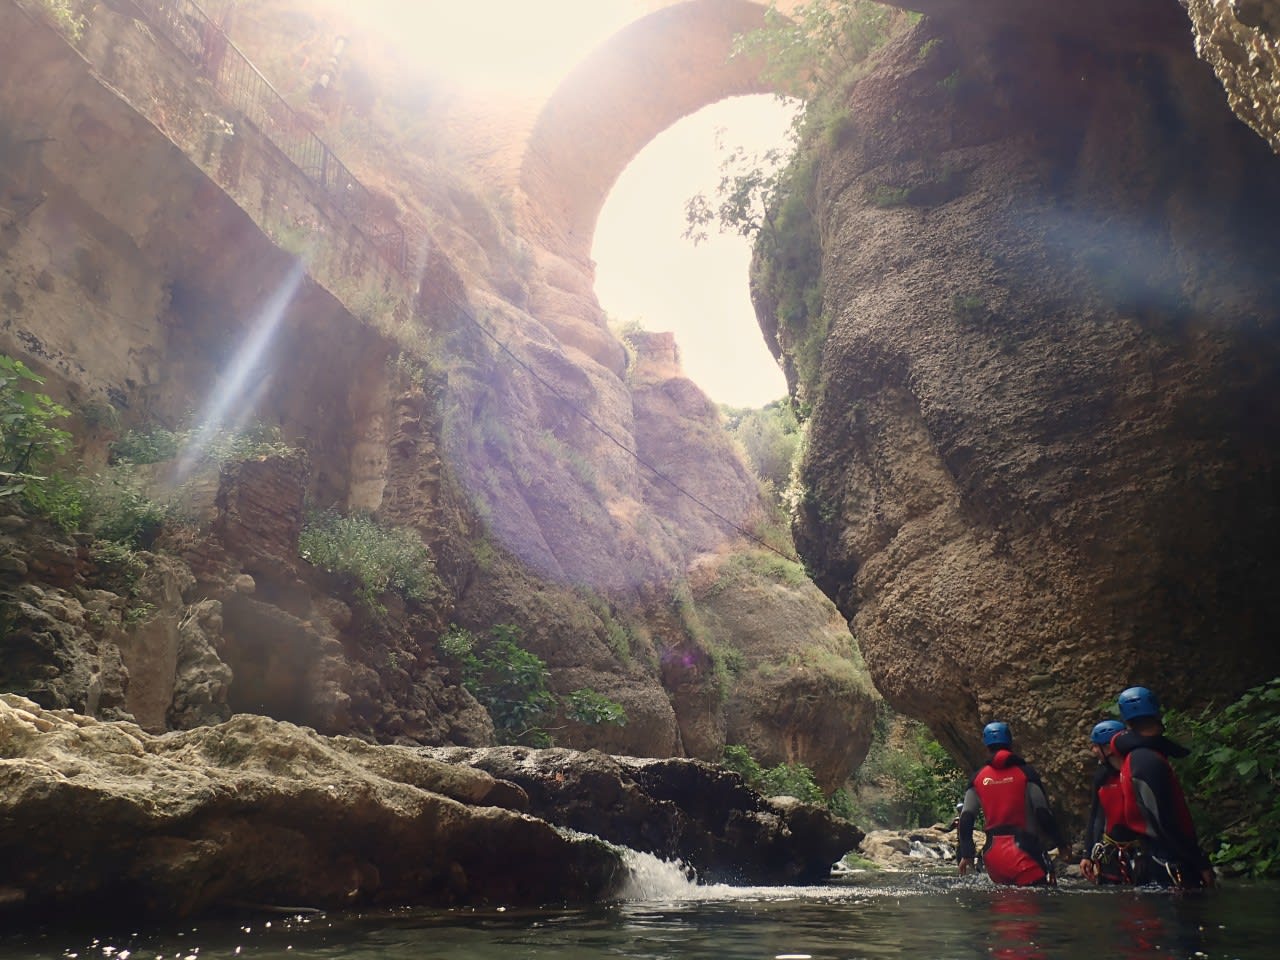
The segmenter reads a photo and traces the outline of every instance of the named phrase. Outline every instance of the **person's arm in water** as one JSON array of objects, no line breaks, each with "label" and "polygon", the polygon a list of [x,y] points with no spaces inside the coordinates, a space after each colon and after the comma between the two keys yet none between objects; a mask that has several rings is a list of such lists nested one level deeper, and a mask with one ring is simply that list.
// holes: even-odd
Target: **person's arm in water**
[{"label": "person's arm in water", "polygon": [[973,827],[978,814],[981,810],[981,804],[975,790],[970,786],[966,791],[957,826],[957,855],[959,874],[963,877],[973,865],[976,858],[976,850],[973,839]]},{"label": "person's arm in water", "polygon": [[1092,852],[1097,844],[1102,841],[1106,830],[1106,816],[1100,800],[1100,789],[1109,776],[1109,768],[1100,766],[1093,776],[1091,787],[1092,801],[1086,828],[1084,853],[1079,865],[1083,874],[1090,882],[1098,883],[1098,878],[1096,866],[1092,858]]}]

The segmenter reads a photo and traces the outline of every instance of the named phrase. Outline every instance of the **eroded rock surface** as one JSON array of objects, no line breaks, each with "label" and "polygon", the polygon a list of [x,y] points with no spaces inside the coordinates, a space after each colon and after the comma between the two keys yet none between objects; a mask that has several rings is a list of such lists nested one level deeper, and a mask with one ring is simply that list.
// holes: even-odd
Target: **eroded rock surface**
[{"label": "eroded rock surface", "polygon": [[514,747],[478,749],[437,748],[426,751],[430,756],[480,769],[501,780],[516,783],[529,797],[529,812],[558,824],[693,867],[701,881],[776,884],[819,881],[828,877],[832,864],[860,842],[864,832],[822,808],[784,797],[767,799],[746,788],[738,775],[695,760],[634,758],[554,749],[536,750]]},{"label": "eroded rock surface", "polygon": [[102,723],[71,712],[43,710],[29,700],[0,694],[0,846],[5,864],[3,910],[20,917],[55,909],[93,915],[130,914],[190,915],[238,903],[339,908],[367,905],[589,902],[608,896],[622,876],[619,853],[594,840],[568,838],[544,821],[520,813],[527,800],[519,789],[469,767],[441,763],[409,748],[370,745],[348,738],[325,739],[309,729],[242,714],[225,723],[155,738],[129,722]]},{"label": "eroded rock surface", "polygon": [[[977,766],[982,723],[1005,718],[1062,807],[1076,807],[1087,764],[1083,735],[1123,686],[1144,682],[1176,706],[1232,695],[1280,669],[1280,653],[1266,638],[1277,615],[1278,514],[1275,493],[1278,382],[1276,236],[1267,226],[1280,211],[1280,161],[1227,108],[1213,75],[1193,54],[1184,12],[1175,3],[1136,22],[1133,5],[1115,4],[1115,15],[1080,32],[1006,10],[1007,20],[925,21],[853,89],[840,125],[819,153],[813,238],[821,246],[826,332],[820,375],[800,384],[800,396],[814,407],[804,477],[810,491],[796,532],[823,589],[850,619],[878,688],[897,710],[924,719],[954,754]],[[815,331],[784,326],[779,335],[792,358]]]}]

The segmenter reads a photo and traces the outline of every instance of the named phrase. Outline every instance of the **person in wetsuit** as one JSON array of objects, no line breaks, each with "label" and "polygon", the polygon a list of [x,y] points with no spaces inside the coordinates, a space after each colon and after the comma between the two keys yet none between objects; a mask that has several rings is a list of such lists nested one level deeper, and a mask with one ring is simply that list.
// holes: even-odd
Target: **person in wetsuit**
[{"label": "person in wetsuit", "polygon": [[994,883],[1022,886],[1056,883],[1056,878],[1048,850],[1055,846],[1060,850],[1069,849],[1052,814],[1040,777],[1033,767],[1012,751],[1012,736],[1008,723],[991,722],[983,729],[983,740],[990,753],[990,760],[974,776],[967,790],[959,821],[957,858],[960,875],[965,875],[974,863],[976,852],[972,834],[978,812],[982,812],[987,838],[981,855],[988,875]]},{"label": "person in wetsuit", "polygon": [[1159,703],[1153,691],[1137,685],[1126,689],[1118,696],[1118,707],[1128,729],[1113,738],[1111,745],[1122,759],[1119,780],[1122,802],[1122,823],[1140,837],[1141,856],[1134,882],[1191,888],[1214,885],[1214,873],[1210,861],[1200,847],[1195,828],[1179,781],[1170,764],[1170,758],[1185,757],[1190,751],[1164,736]]},{"label": "person in wetsuit", "polygon": [[1134,883],[1133,857],[1138,837],[1123,824],[1123,799],[1120,787],[1121,758],[1110,744],[1114,737],[1127,729],[1120,720],[1104,720],[1094,726],[1090,735],[1090,748],[1099,764],[1091,784],[1091,806],[1086,827],[1084,857],[1080,862],[1080,868],[1085,878],[1094,883],[1111,884]]}]

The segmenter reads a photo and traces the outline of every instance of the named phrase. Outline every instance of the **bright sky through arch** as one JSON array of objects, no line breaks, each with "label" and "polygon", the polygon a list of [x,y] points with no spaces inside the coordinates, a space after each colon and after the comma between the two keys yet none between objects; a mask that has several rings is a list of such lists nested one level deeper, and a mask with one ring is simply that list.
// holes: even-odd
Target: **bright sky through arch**
[{"label": "bright sky through arch", "polygon": [[629,165],[611,191],[597,226],[593,247],[597,295],[605,311],[620,322],[638,319],[646,330],[674,332],[685,374],[716,402],[739,407],[759,407],[786,395],[785,379],[766,346],[750,301],[748,282],[751,242],[742,236],[718,234],[712,226],[707,240],[695,246],[685,238],[685,200],[700,191],[715,203],[714,189],[720,178],[721,153],[717,149],[717,129],[727,149],[738,145],[755,154],[786,146],[786,133],[797,107],[765,94],[723,100],[679,121],[655,138]]},{"label": "bright sky through arch", "polygon": [[[796,109],[767,94],[724,100],[682,120],[657,136],[624,171],[605,205],[595,234],[593,257],[597,263],[596,293],[605,311],[620,320],[640,319],[647,330],[675,332],[685,372],[716,402],[755,408],[786,395],[785,379],[768,352],[754,316],[748,293],[749,240],[710,230],[708,240],[696,246],[683,238],[685,200],[699,191],[711,197],[720,176],[716,129],[724,128],[724,143],[758,153],[785,144],[785,134]],[[656,6],[644,0],[398,0],[328,0],[408,52],[425,68],[477,92],[528,99],[549,95],[568,72],[609,37]]]}]

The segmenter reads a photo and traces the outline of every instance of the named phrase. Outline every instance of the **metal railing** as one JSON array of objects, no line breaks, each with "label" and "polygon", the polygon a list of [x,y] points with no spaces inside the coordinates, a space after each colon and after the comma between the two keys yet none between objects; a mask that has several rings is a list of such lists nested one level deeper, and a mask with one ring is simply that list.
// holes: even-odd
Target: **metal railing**
[{"label": "metal railing", "polygon": [[268,138],[308,180],[317,185],[391,266],[403,275],[408,269],[407,241],[401,225],[370,217],[374,198],[324,142],[313,131],[211,17],[193,0],[132,0],[149,24],[177,47],[211,81],[218,94]]}]

